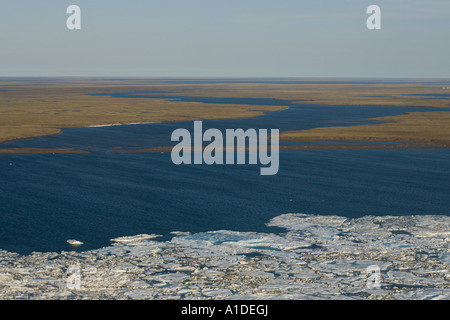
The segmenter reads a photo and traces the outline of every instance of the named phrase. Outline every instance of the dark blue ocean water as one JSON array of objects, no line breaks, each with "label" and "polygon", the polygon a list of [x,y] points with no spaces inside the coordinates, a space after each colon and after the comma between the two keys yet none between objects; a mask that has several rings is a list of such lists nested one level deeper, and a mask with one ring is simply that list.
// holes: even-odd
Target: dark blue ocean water
[{"label": "dark blue ocean water", "polygon": [[[79,251],[109,245],[111,238],[142,233],[157,233],[169,238],[171,230],[196,232],[224,229],[242,231],[269,231],[265,224],[271,218],[289,212],[357,217],[368,215],[450,214],[450,150],[338,150],[280,151],[280,170],[276,176],[260,176],[259,165],[202,165],[176,166],[171,162],[170,153],[108,153],[115,148],[132,149],[171,145],[170,134],[176,128],[193,129],[193,122],[169,123],[69,129],[58,135],[12,142],[1,147],[69,147],[90,150],[90,154],[20,155],[0,155],[0,249],[17,252],[73,250],[65,240],[76,239],[85,242]],[[367,118],[432,109],[388,107],[322,106],[284,102],[290,109],[268,113],[264,116],[246,119],[210,120],[203,122],[204,128],[260,128],[288,130],[325,126],[350,125],[369,122]],[[281,102],[265,98],[265,104]]]}]

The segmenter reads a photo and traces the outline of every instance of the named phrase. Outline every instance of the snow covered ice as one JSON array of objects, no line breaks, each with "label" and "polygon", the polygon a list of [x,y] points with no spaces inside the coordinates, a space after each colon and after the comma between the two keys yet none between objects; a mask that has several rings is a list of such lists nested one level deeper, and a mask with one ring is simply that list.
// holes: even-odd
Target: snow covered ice
[{"label": "snow covered ice", "polygon": [[[227,230],[219,230],[194,234],[183,232],[173,232],[174,237],[169,241],[155,241],[156,235],[141,235],[113,239],[111,246],[83,252],[42,252],[24,256],[0,250],[0,299],[249,299],[450,299],[450,250],[450,216],[367,216],[355,219],[337,216],[294,214],[283,214],[272,219],[266,225],[280,228],[281,233],[238,232]],[[70,266],[79,266],[80,271],[81,288],[72,290],[67,286],[68,270]],[[381,287],[374,289],[367,286],[369,275],[367,271],[369,266],[378,266]]]}]

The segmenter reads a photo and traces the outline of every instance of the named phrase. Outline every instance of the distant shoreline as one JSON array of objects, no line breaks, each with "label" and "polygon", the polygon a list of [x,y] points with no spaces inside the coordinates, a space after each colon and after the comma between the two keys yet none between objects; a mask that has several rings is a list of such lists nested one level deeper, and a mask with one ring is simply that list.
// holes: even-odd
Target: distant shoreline
[{"label": "distant shoreline", "polygon": [[[412,79],[400,82],[392,79],[386,82],[381,79],[373,79],[369,84],[347,79],[304,79],[297,83],[283,81],[266,83],[266,79],[238,82],[193,82],[185,78],[184,82],[143,78],[136,79],[96,78],[34,78],[0,78],[0,111],[2,115],[0,122],[0,144],[13,141],[58,134],[67,128],[96,128],[113,126],[201,120],[237,119],[261,116],[266,112],[286,109],[283,101],[306,101],[312,105],[333,105],[337,107],[350,105],[393,106],[449,108],[449,99],[433,99],[426,95],[440,95],[449,93],[448,80]],[[408,145],[412,143],[426,144],[432,143],[433,147],[446,148],[450,145],[450,111],[420,112],[376,119],[387,123],[341,127],[331,127],[285,132],[279,136],[284,141],[380,141],[405,143],[401,148],[430,148],[425,145]],[[141,91],[167,92],[167,94],[194,97],[253,98],[276,99],[280,105],[264,105],[229,104],[177,101],[161,98],[156,99],[117,97],[106,96],[115,93]],[[370,146],[290,146],[283,149],[362,149]],[[38,152],[34,150],[5,150],[0,153]],[[394,148],[387,144],[385,148]]]}]

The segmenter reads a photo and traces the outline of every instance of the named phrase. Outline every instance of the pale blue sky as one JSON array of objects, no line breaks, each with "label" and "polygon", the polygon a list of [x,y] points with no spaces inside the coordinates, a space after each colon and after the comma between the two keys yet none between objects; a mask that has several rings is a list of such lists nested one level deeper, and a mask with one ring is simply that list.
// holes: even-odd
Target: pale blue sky
[{"label": "pale blue sky", "polygon": [[[231,77],[433,77],[450,78],[450,0],[444,0],[175,0],[13,0],[0,0],[0,76],[64,76]],[[380,5],[382,12],[382,30],[371,30],[366,29],[366,8],[372,4]],[[72,32],[66,28],[66,8],[72,4],[80,5],[82,30]]]}]

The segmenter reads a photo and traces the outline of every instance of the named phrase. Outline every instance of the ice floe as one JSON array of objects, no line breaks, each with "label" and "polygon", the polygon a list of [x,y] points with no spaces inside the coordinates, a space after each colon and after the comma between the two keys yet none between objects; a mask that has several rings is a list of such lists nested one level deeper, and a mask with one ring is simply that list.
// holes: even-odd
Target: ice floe
[{"label": "ice floe", "polygon": [[159,237],[161,237],[161,235],[151,234],[138,234],[140,235],[129,236],[125,236],[112,239],[110,240],[114,242],[127,243],[135,242],[145,240],[153,239]]},{"label": "ice floe", "polygon": [[67,240],[67,242],[68,243],[73,246],[76,247],[81,246],[79,245],[83,245],[83,242],[82,242],[78,240],[71,239]]},{"label": "ice floe", "polygon": [[[280,233],[242,232],[221,230],[191,234],[187,232],[172,232],[173,238],[167,241],[157,241],[158,235],[144,234],[115,238],[110,246],[85,252],[65,251],[60,253],[50,252],[37,252],[24,256],[0,250],[0,299],[253,299],[342,299],[450,299],[450,255],[449,244],[450,216],[367,216],[359,218],[350,218],[331,215],[283,214],[270,220],[266,225],[280,228]],[[77,289],[67,286],[68,272],[74,266],[79,267],[81,287]],[[378,286],[369,285],[369,280],[376,276]]]}]

